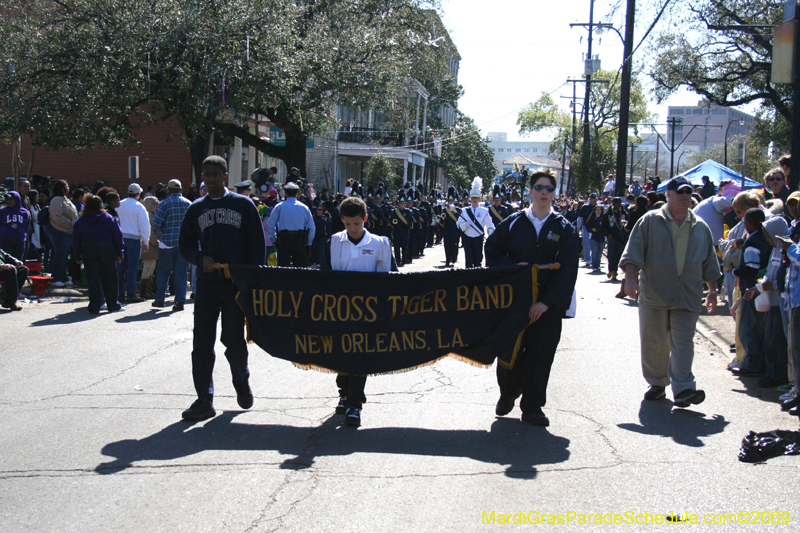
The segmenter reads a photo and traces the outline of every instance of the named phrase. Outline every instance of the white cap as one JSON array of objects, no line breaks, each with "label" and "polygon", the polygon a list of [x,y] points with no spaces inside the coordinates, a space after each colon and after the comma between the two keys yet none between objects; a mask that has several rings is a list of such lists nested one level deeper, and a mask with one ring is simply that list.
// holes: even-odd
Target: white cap
[{"label": "white cap", "polygon": [[128,193],[131,194],[137,194],[141,193],[143,189],[142,188],[138,183],[131,183],[128,188]]},{"label": "white cap", "polygon": [[472,189],[470,193],[470,198],[475,197],[481,197],[481,191],[478,189]]}]

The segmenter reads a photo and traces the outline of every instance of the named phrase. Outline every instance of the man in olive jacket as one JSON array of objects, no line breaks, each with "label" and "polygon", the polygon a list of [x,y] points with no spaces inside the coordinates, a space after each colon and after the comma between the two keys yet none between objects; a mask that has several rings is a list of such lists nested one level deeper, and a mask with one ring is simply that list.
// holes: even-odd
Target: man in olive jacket
[{"label": "man in olive jacket", "polygon": [[658,400],[665,397],[665,389],[671,382],[675,407],[684,407],[701,403],[705,398],[704,391],[698,390],[692,370],[693,352],[693,338],[697,321],[702,308],[702,283],[706,282],[709,289],[706,305],[709,312],[716,310],[716,280],[721,276],[709,227],[690,210],[692,187],[687,178],[677,177],[670,181],[667,191],[667,204],[644,215],[634,227],[620,262],[626,273],[626,294],[639,302],[641,357],[643,374],[650,387],[645,395],[645,400]]}]

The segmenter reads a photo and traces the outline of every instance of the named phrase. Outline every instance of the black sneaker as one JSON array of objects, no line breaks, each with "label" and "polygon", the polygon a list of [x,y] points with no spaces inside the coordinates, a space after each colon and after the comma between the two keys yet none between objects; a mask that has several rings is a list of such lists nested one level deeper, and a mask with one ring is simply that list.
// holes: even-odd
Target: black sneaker
[{"label": "black sneaker", "polygon": [[151,305],[152,307],[157,308],[161,308],[165,307],[165,303],[166,302],[162,301],[155,300]]},{"label": "black sneaker", "polygon": [[348,407],[346,411],[346,416],[345,421],[346,425],[357,427],[361,425],[361,407]]},{"label": "black sneaker", "polygon": [[336,407],[335,412],[337,414],[346,414],[347,410],[347,406],[346,404],[347,400],[347,396],[342,396],[339,398],[339,402]]},{"label": "black sneaker", "polygon": [[684,408],[688,407],[693,404],[701,404],[705,399],[705,394],[703,390],[685,389],[677,394],[673,402],[675,407]]},{"label": "black sneaker", "polygon": [[651,385],[646,392],[644,396],[644,400],[657,400],[664,399],[666,396],[665,391],[665,387],[653,385]]},{"label": "black sneaker", "polygon": [[184,303],[178,302],[177,302],[173,305],[172,310],[175,311],[183,311],[184,309]]},{"label": "black sneaker", "polygon": [[537,411],[528,413],[523,413],[521,420],[524,422],[529,423],[533,425],[547,427],[550,423],[548,418],[539,408]]},{"label": "black sneaker", "polygon": [[253,405],[254,401],[254,397],[251,389],[248,382],[245,387],[241,391],[237,390],[237,402],[239,406],[243,409],[250,409]]},{"label": "black sneaker", "polygon": [[202,400],[197,399],[189,408],[182,413],[182,419],[190,421],[199,421],[214,417],[216,414],[212,401]]},{"label": "black sneaker", "polygon": [[512,397],[505,397],[501,395],[501,396],[497,403],[495,412],[497,416],[504,416],[510,413],[514,409],[515,399]]}]

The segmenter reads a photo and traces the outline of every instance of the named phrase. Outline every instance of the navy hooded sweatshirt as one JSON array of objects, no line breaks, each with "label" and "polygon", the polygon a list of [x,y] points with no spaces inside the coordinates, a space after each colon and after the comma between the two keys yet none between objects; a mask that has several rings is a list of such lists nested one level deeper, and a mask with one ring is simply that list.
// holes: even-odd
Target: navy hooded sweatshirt
[{"label": "navy hooded sweatshirt", "polygon": [[4,206],[0,211],[0,241],[16,245],[24,243],[27,238],[27,232],[30,222],[30,212],[22,206],[19,193],[15,191],[10,191],[7,196],[16,200],[14,207]]}]

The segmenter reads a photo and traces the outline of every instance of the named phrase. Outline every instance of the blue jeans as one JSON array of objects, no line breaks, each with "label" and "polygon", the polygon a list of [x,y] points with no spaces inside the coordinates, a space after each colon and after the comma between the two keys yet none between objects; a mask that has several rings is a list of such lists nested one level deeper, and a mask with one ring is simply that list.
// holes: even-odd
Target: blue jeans
[{"label": "blue jeans", "polygon": [[175,303],[185,303],[186,297],[189,264],[180,253],[179,247],[167,248],[169,249],[160,248],[156,274],[157,280],[157,286],[156,301],[164,302],[169,281],[170,274],[174,272],[175,297]]},{"label": "blue jeans", "polygon": [[742,298],[740,306],[739,333],[739,337],[746,354],[744,360],[742,361],[741,368],[755,372],[762,372],[765,366],[764,351],[764,335],[765,329],[766,313],[760,312],[755,309],[755,300],[746,300]]},{"label": "blue jeans", "polygon": [[141,252],[141,239],[136,239],[124,238],[125,251],[122,262],[117,265],[119,289],[119,298],[124,300],[127,296],[132,297],[136,297],[136,291],[137,277]]},{"label": "blue jeans", "polygon": [[68,233],[56,229],[49,225],[46,230],[53,248],[51,264],[51,271],[54,282],[67,282],[67,271],[68,257],[71,245],[72,236]]},{"label": "blue jeans", "polygon": [[584,225],[581,236],[583,251],[583,258],[585,262],[590,263],[591,261],[591,234]]},{"label": "blue jeans", "polygon": [[590,239],[591,255],[591,261],[592,267],[595,271],[600,268],[601,261],[605,244],[605,242],[592,239]]}]

